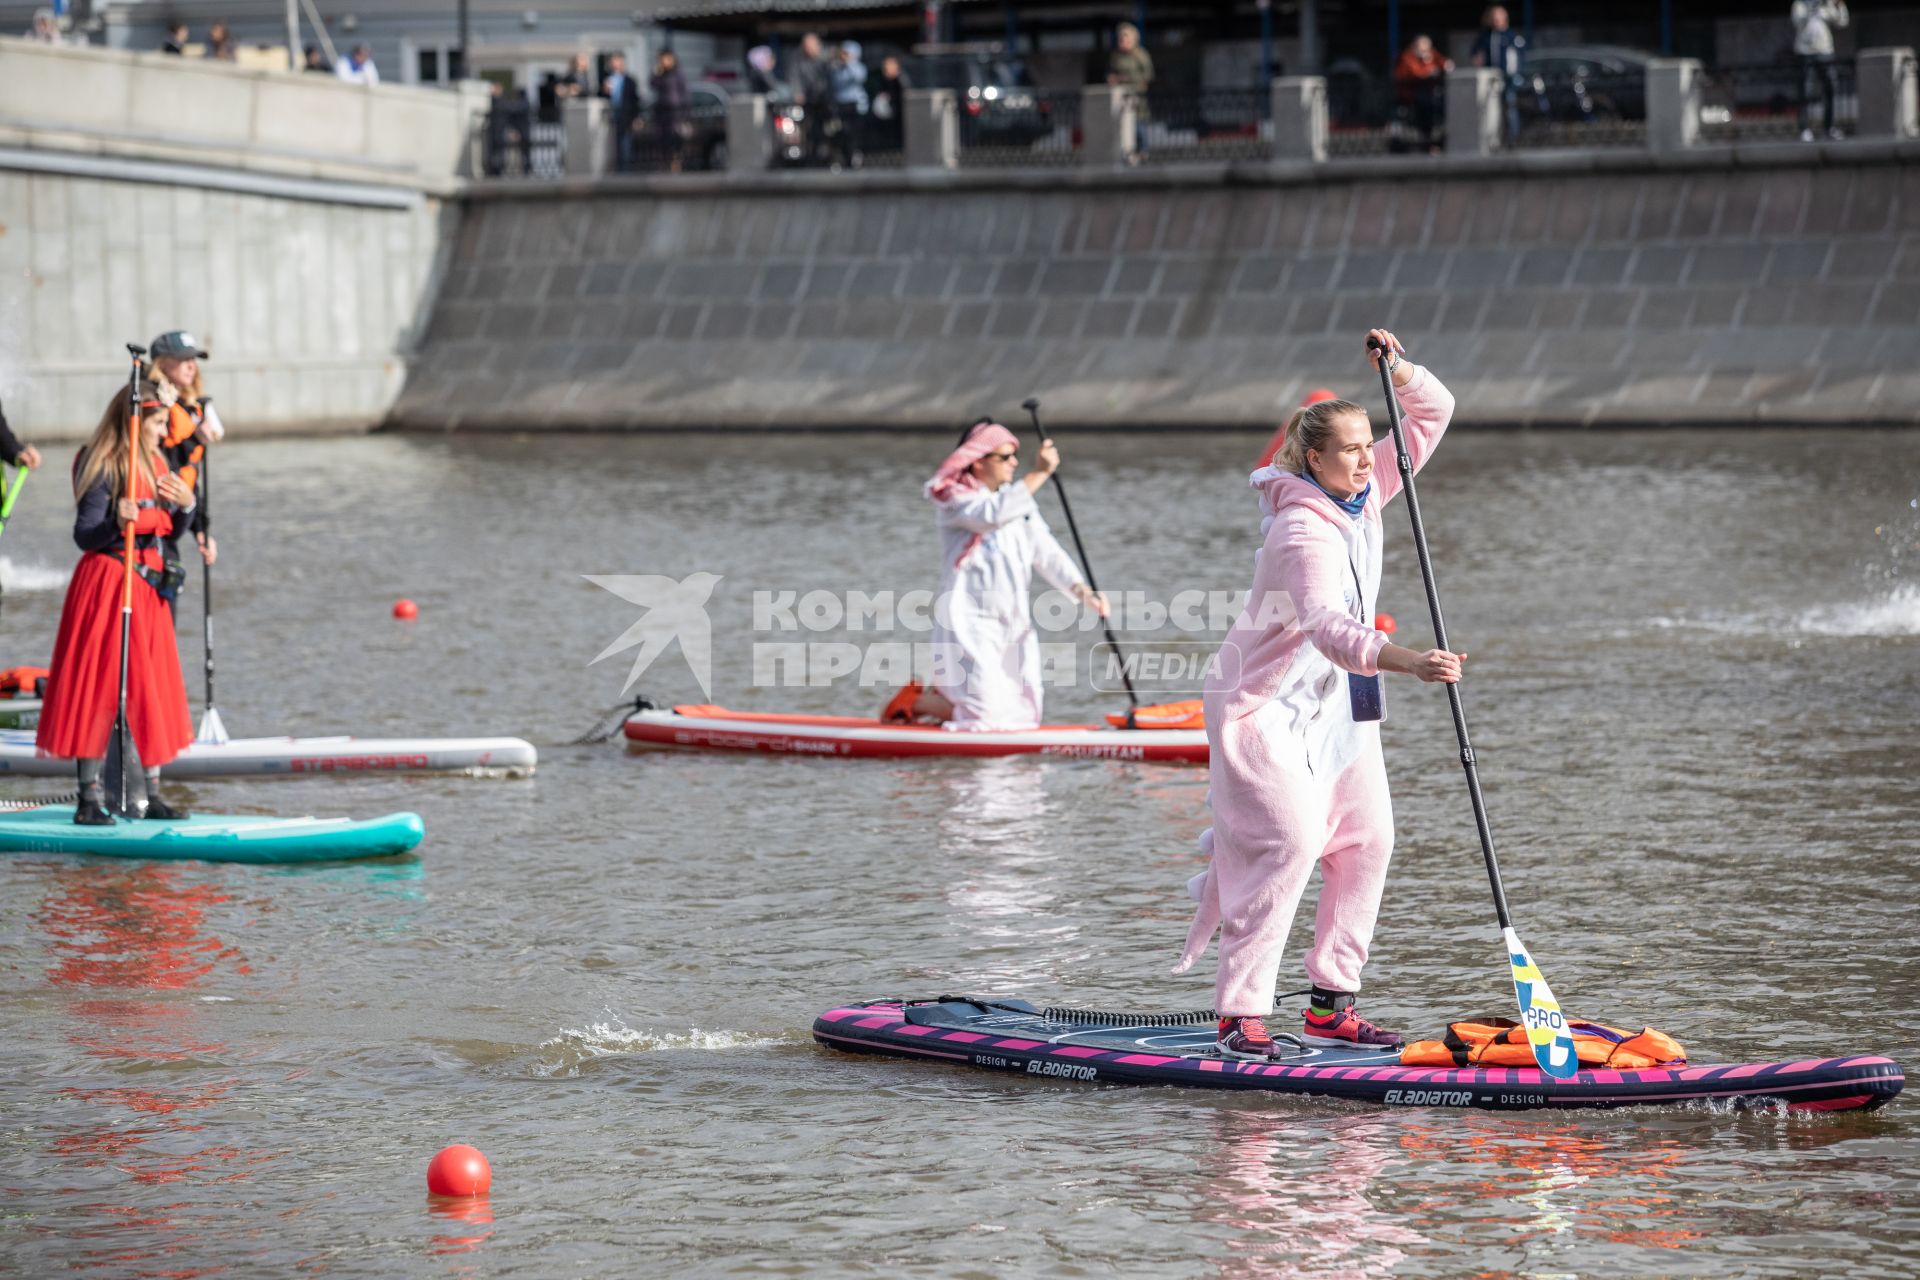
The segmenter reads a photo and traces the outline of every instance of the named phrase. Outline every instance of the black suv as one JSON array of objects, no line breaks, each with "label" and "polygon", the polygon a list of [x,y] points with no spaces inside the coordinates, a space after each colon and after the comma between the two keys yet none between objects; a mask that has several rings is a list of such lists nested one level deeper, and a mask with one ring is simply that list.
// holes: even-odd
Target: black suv
[{"label": "black suv", "polygon": [[[1057,125],[1050,100],[1035,89],[1022,61],[993,46],[944,46],[922,45],[900,58],[908,83],[915,89],[949,89],[955,92],[961,116],[961,146],[1025,148],[1055,132]],[[876,67],[883,58],[870,58],[869,65]]]}]

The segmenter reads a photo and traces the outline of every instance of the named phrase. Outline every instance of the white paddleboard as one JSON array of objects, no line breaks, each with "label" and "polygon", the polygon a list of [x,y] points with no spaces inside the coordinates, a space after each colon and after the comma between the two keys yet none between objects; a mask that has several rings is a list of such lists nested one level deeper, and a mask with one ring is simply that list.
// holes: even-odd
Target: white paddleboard
[{"label": "white paddleboard", "polygon": [[[234,738],[220,744],[195,742],[164,768],[167,778],[392,773],[463,773],[525,776],[534,772],[538,758],[534,746],[520,738],[360,738],[340,736],[303,738],[287,737]],[[0,775],[72,778],[73,761],[39,753],[33,730],[0,730]]]}]

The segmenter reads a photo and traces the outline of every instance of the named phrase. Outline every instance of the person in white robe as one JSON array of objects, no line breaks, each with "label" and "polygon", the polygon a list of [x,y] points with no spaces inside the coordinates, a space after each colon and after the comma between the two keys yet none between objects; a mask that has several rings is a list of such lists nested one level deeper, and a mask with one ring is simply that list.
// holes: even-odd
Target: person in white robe
[{"label": "person in white robe", "polygon": [[1106,617],[1109,609],[1056,539],[1037,506],[1034,496],[1060,465],[1052,440],[1042,441],[1034,471],[1018,477],[1018,439],[1003,425],[983,420],[970,428],[924,489],[935,508],[942,549],[942,581],[935,611],[930,686],[912,699],[912,718],[957,731],[1026,730],[1041,724],[1043,697],[1041,655],[1029,597],[1035,574]]}]

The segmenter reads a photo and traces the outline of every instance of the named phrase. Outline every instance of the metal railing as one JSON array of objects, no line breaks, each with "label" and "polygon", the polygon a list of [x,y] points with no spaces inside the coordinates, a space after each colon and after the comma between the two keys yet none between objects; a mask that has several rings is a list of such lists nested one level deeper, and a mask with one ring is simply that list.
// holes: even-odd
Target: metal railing
[{"label": "metal railing", "polygon": [[488,113],[476,126],[476,141],[479,157],[478,172],[487,177],[559,178],[565,174],[565,131],[562,125],[539,121],[530,107],[522,100],[503,98],[494,101]]},{"label": "metal railing", "polygon": [[1257,88],[1179,93],[1153,92],[1134,100],[1142,163],[1260,160],[1271,158],[1274,146],[1271,90]]},{"label": "metal railing", "polygon": [[1330,158],[1357,158],[1389,155],[1395,151],[1393,128],[1389,125],[1336,124],[1330,126],[1327,138],[1327,153]]},{"label": "metal railing", "polygon": [[1708,72],[1709,100],[1702,121],[1702,140],[1723,142],[1806,137],[1850,136],[1857,129],[1858,107],[1856,68],[1851,59],[1806,59],[1788,63],[1714,69]]},{"label": "metal railing", "polygon": [[[1766,65],[1711,69],[1701,81],[1700,140],[1714,142],[1853,135],[1858,127],[1857,69],[1852,59],[1802,59]],[[1647,78],[1641,65],[1594,67],[1556,62],[1521,74],[1501,95],[1503,144],[1507,149],[1634,148],[1648,145]],[[1275,154],[1272,90],[1260,87],[1153,92],[1136,99],[1136,163],[1260,162]],[[978,87],[958,92],[958,164],[964,168],[1065,167],[1082,161],[1082,90]],[[1327,153],[1333,160],[1444,151],[1447,133],[1445,83],[1404,83],[1389,91],[1351,75],[1329,78]],[[899,168],[904,164],[902,122],[843,110],[812,121],[790,103],[772,103],[772,167]],[[475,170],[488,177],[558,178],[567,171],[567,132],[561,124],[543,122],[521,98],[499,99],[475,131]],[[724,168],[728,158],[726,109],[706,96],[669,126],[642,115],[622,165],[605,166],[640,172],[674,172]]]},{"label": "metal railing", "polygon": [[629,172],[659,173],[705,171],[727,167],[727,117],[724,105],[704,96],[693,101],[687,110],[669,119],[657,111],[642,115],[633,132],[628,165]]},{"label": "metal railing", "polygon": [[1079,89],[1059,92],[1021,88],[1009,90],[969,90],[959,96],[959,162],[962,167],[1064,166],[1076,163],[1080,144],[1081,98]]},{"label": "metal railing", "polygon": [[1646,76],[1642,73],[1580,70],[1525,73],[1508,88],[1504,101],[1508,116],[1506,131],[1509,144],[1517,149],[1572,147],[1629,147],[1646,145]]}]

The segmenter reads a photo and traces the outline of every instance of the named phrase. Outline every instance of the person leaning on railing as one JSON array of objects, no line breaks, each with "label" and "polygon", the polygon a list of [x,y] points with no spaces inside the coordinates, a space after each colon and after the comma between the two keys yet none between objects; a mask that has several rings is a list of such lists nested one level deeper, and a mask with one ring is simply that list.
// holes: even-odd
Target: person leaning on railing
[{"label": "person leaning on railing", "polygon": [[1454,68],[1451,61],[1439,55],[1430,37],[1423,34],[1415,37],[1396,64],[1394,78],[1397,93],[1410,118],[1410,122],[1419,135],[1419,145],[1430,154],[1437,152],[1435,131],[1443,113],[1445,75]]},{"label": "person leaning on railing", "polygon": [[1814,141],[1815,135],[1811,127],[1811,104],[1816,88],[1821,95],[1823,108],[1823,128],[1828,137],[1837,139],[1843,136],[1834,119],[1836,90],[1834,30],[1848,27],[1850,16],[1844,0],[1794,0],[1789,16],[1794,29],[1794,50],[1800,71],[1800,97],[1798,121],[1802,141]]}]

